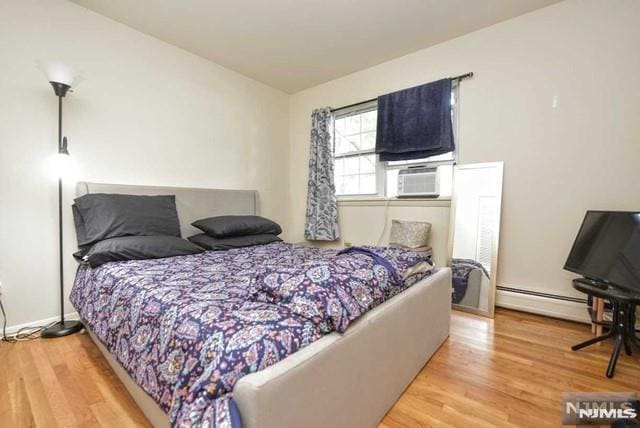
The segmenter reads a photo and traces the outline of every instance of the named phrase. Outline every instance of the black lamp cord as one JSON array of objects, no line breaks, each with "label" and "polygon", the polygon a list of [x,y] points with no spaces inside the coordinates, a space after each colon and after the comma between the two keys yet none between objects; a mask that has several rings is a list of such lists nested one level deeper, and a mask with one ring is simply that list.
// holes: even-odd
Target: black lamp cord
[{"label": "black lamp cord", "polygon": [[6,331],[6,324],[7,322],[5,310],[1,300],[0,301],[0,310],[2,314],[3,319],[2,334],[2,341],[9,341],[7,340]]},{"label": "black lamp cord", "polygon": [[[7,319],[4,307],[0,297],[0,312],[2,315],[3,320],[2,329],[2,335],[0,338],[0,342],[5,341],[3,342],[13,343],[32,339],[39,338],[43,330],[57,323],[56,321],[55,321],[43,326],[36,326],[24,327],[20,329],[12,335],[8,336],[6,335],[6,331]],[[80,268],[81,268],[82,264],[79,264],[76,270],[76,275]]]},{"label": "black lamp cord", "polygon": [[34,326],[24,327],[20,329],[15,333],[13,335],[7,336],[6,331],[7,319],[5,310],[1,300],[0,301],[0,311],[2,315],[3,319],[2,328],[2,336],[0,339],[0,341],[11,343],[16,343],[16,342],[39,338],[42,331],[51,325],[55,324],[55,322],[45,326]]}]

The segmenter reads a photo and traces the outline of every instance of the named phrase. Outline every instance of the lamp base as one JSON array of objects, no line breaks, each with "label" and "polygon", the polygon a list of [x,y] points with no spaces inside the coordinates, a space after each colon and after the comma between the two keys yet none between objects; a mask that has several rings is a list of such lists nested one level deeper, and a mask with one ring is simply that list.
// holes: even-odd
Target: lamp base
[{"label": "lamp base", "polygon": [[73,334],[80,331],[84,328],[83,324],[79,321],[71,321],[65,320],[65,321],[57,323],[43,330],[41,337],[44,338],[53,338],[62,337]]}]

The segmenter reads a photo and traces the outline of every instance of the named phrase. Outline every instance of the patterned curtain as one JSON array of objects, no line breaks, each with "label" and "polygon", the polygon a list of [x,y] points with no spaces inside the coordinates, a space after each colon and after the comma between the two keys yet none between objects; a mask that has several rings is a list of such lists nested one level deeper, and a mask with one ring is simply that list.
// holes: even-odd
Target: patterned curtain
[{"label": "patterned curtain", "polygon": [[305,239],[312,240],[332,241],[339,239],[338,214],[334,180],[334,163],[332,138],[333,116],[330,108],[322,108],[312,111],[311,147],[310,151],[307,207],[305,233]]}]

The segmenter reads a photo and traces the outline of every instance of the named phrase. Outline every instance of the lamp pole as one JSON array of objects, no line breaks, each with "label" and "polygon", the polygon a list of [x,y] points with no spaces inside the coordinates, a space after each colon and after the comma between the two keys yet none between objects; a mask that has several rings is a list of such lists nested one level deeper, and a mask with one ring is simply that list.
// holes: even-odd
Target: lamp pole
[{"label": "lamp pole", "polygon": [[[83,326],[80,321],[65,321],[64,316],[64,263],[63,240],[63,203],[62,198],[63,194],[62,181],[62,176],[58,173],[58,215],[59,237],[59,272],[60,304],[60,321],[43,330],[41,337],[46,338],[53,338],[66,336],[82,330]],[[52,81],[51,83],[58,98],[58,156],[69,155],[67,148],[67,138],[62,136],[62,101],[70,87],[66,84]]]},{"label": "lamp pole", "polygon": [[[62,177],[60,173],[58,175],[58,208],[59,242],[59,270],[60,292],[60,306],[61,312],[60,321],[64,326],[64,278],[63,255],[63,226],[62,193],[63,192],[62,185]],[[62,143],[62,101],[63,95],[58,95],[58,105],[59,109],[58,116],[58,155],[61,155]]]}]

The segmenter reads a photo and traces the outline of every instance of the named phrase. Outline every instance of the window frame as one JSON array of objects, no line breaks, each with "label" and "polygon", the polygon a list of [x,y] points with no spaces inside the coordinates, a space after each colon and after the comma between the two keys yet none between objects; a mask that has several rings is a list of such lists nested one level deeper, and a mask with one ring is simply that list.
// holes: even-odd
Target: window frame
[{"label": "window frame", "polygon": [[376,185],[376,193],[336,194],[337,199],[352,199],[361,198],[365,199],[372,198],[391,199],[387,194],[387,179],[388,171],[422,166],[427,167],[436,167],[444,165],[456,165],[458,161],[459,147],[459,104],[459,82],[455,80],[452,84],[452,99],[453,103],[452,114],[452,125],[455,145],[452,154],[452,159],[431,161],[423,160],[395,161],[396,162],[405,162],[401,164],[392,164],[393,161],[381,161],[379,157],[375,152],[375,148],[355,151],[340,155],[336,155],[335,150],[336,139],[335,134],[335,120],[355,115],[365,113],[378,109],[377,100],[370,101],[341,109],[334,110],[334,114],[333,119],[334,123],[333,130],[333,156],[334,162],[338,159],[342,159],[350,157],[358,157],[365,154],[375,154],[376,157],[375,167]]},{"label": "window frame", "polygon": [[374,193],[362,193],[340,194],[336,193],[337,199],[346,198],[350,199],[360,197],[364,198],[379,197],[384,197],[386,181],[385,180],[386,171],[383,164],[375,152],[375,147],[369,149],[352,151],[344,154],[336,155],[335,148],[336,143],[335,132],[335,121],[346,117],[363,114],[372,111],[377,110],[377,100],[334,111],[333,142],[333,156],[334,162],[338,159],[343,159],[355,157],[359,157],[363,155],[375,154],[375,173],[376,185]]}]

